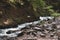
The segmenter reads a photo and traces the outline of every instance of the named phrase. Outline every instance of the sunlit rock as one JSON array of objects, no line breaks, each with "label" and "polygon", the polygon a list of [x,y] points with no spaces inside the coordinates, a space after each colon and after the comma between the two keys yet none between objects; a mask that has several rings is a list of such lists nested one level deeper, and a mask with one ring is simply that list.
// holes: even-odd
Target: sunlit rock
[{"label": "sunlit rock", "polygon": [[6,24],[4,25],[8,25],[13,23],[13,20],[12,19],[8,19],[2,23]]}]

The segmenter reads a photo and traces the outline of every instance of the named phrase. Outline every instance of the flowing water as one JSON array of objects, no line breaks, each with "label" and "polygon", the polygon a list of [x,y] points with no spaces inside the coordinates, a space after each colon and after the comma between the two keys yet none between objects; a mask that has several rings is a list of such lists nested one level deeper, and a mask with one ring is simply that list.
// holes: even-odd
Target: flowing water
[{"label": "flowing water", "polygon": [[20,33],[22,32],[20,31],[19,31],[12,33],[8,34],[5,32],[11,31],[20,30],[25,27],[32,24],[36,24],[40,22],[38,21],[33,21],[35,22],[26,23],[18,25],[18,27],[14,28],[2,29],[0,29],[0,36],[6,36],[11,37],[15,37]]},{"label": "flowing water", "polygon": [[[39,23],[40,21],[41,20],[47,19],[49,17],[40,17],[40,20],[28,23],[26,23],[18,25],[18,27],[14,28],[10,28],[4,29],[0,29],[0,36],[5,36],[12,37],[16,37],[19,33],[23,32],[21,31],[20,30],[25,27],[29,25],[34,24],[35,25]],[[14,32],[6,33],[9,31],[15,31],[17,32]],[[18,29],[19,31],[17,31]],[[41,19],[41,18],[42,18],[43,19]]]}]

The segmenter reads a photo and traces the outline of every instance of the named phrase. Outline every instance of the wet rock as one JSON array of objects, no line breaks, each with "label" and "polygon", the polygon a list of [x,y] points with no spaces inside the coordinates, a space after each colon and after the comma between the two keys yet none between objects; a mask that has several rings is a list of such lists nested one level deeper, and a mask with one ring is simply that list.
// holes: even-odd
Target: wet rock
[{"label": "wet rock", "polygon": [[45,37],[46,35],[42,33],[43,34],[40,34],[41,37]]},{"label": "wet rock", "polygon": [[20,37],[24,35],[26,33],[23,32],[19,34],[18,33],[17,37]]},{"label": "wet rock", "polygon": [[32,28],[36,30],[41,30],[41,28],[37,27]]}]

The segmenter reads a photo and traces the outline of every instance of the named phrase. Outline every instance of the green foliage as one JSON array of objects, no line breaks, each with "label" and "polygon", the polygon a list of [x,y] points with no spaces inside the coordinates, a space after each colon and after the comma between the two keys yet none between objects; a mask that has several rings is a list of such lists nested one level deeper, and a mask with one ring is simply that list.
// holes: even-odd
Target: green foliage
[{"label": "green foliage", "polygon": [[46,6],[44,1],[42,0],[31,0],[33,4],[33,5],[35,8],[40,7],[42,8]]},{"label": "green foliage", "polygon": [[55,16],[60,15],[60,14],[56,12],[53,8],[54,8],[53,5],[48,5],[47,6],[46,1],[42,0],[31,0],[33,7],[34,10],[36,15],[39,16]]},{"label": "green foliage", "polygon": [[60,16],[60,13],[55,13],[51,14],[51,16],[57,17]]},{"label": "green foliage", "polygon": [[[59,13],[55,12],[55,10],[51,8],[53,8],[53,5],[49,5],[51,4],[47,5],[46,2],[46,0],[26,0],[29,1],[31,3],[35,12],[34,12],[36,17],[43,16],[55,16],[60,15]],[[12,6],[16,8],[15,5],[16,4],[17,6],[16,1],[17,0],[9,0]],[[57,2],[56,5],[58,4]],[[53,2],[52,4],[54,4]],[[18,0],[18,1],[19,1],[20,0]],[[51,0],[49,0],[49,1],[50,1]],[[47,1],[47,3],[48,3],[48,2]]]},{"label": "green foliage", "polygon": [[15,2],[15,0],[8,0],[11,2]]},{"label": "green foliage", "polygon": [[39,16],[41,15],[42,16],[46,14],[44,12],[46,11],[42,8],[46,7],[46,5],[44,1],[42,0],[31,0],[33,7],[34,10],[36,15]]}]

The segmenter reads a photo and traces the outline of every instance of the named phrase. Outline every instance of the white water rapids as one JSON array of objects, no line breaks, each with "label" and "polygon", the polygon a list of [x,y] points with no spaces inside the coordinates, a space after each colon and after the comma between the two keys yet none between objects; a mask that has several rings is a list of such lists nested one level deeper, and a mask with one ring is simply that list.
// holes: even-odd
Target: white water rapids
[{"label": "white water rapids", "polygon": [[[40,22],[40,21],[41,20],[44,20],[45,19],[46,21],[47,17],[44,18],[42,17],[39,18],[41,19],[39,20],[37,21],[32,22],[28,23],[21,24],[17,26],[19,27],[15,28],[11,28],[5,29],[0,29],[0,36],[6,36],[11,37],[15,37],[20,33],[23,31],[18,31],[16,30],[20,30],[25,27],[29,25],[34,24],[34,25]],[[9,31],[17,31],[9,34],[5,33]]]},{"label": "white water rapids", "polygon": [[25,23],[20,25],[19,24],[17,28],[12,28],[4,29],[0,29],[0,36],[5,36],[12,37],[16,37],[20,32],[21,34],[21,31],[13,32],[15,33],[8,34],[5,32],[11,31],[20,30],[28,25],[31,25],[32,23],[36,24],[40,21],[33,21],[35,22]]}]

